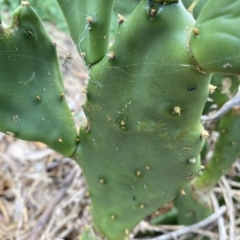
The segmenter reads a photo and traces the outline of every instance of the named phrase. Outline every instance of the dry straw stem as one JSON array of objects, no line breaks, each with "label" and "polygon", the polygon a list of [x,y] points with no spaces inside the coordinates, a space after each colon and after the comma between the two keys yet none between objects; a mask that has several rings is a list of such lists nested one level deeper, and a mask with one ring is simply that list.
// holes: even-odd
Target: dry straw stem
[{"label": "dry straw stem", "polygon": [[[184,234],[186,234],[191,232],[194,230],[205,227],[217,220],[221,215],[225,213],[227,209],[226,206],[222,206],[219,210],[219,211],[214,213],[207,218],[200,222],[184,228],[173,231],[174,232],[167,233],[159,237],[148,239],[145,240],[169,240],[174,239]],[[139,240],[141,239],[137,239],[135,240]]]},{"label": "dry straw stem", "polygon": [[38,239],[39,236],[41,232],[44,227],[48,222],[51,215],[54,209],[64,197],[74,178],[77,172],[77,169],[73,169],[68,175],[62,185],[62,186],[57,194],[54,198],[50,203],[47,208],[42,215],[39,220],[32,233],[30,237],[30,240],[33,240]]},{"label": "dry straw stem", "polygon": [[[224,225],[224,220],[223,216],[220,216],[217,220],[218,225],[219,239],[220,240],[226,240],[227,238],[226,229]],[[218,212],[220,208],[219,205],[218,200],[216,196],[213,192],[210,192],[210,195],[212,202],[213,207],[215,212]]]}]

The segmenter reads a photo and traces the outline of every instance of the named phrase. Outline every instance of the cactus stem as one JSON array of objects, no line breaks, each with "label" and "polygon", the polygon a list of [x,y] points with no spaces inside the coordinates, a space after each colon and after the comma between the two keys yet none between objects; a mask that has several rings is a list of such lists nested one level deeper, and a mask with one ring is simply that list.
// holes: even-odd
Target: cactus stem
[{"label": "cactus stem", "polygon": [[120,25],[124,22],[125,22],[126,19],[120,14],[118,14],[118,24]]},{"label": "cactus stem", "polygon": [[115,59],[116,53],[113,51],[109,51],[107,55],[108,59],[113,60]]},{"label": "cactus stem", "polygon": [[196,163],[197,159],[194,157],[195,158],[191,158],[189,159],[189,163],[193,164]]},{"label": "cactus stem", "polygon": [[173,113],[178,114],[180,117],[181,112],[181,108],[178,106],[174,106],[173,111]]},{"label": "cactus stem", "polygon": [[63,142],[62,138],[59,138],[58,141],[60,143],[62,143]]},{"label": "cactus stem", "polygon": [[39,96],[41,95],[36,95],[35,98],[37,101],[42,101],[41,97]]},{"label": "cactus stem", "polygon": [[30,6],[30,3],[27,1],[21,1],[21,6]]},{"label": "cactus stem", "polygon": [[198,34],[199,36],[200,30],[197,28],[193,28],[192,31],[194,34],[195,35],[197,36]]},{"label": "cactus stem", "polygon": [[212,94],[216,89],[218,87],[211,84],[209,86],[209,93]]},{"label": "cactus stem", "polygon": [[103,178],[101,178],[99,182],[102,184],[105,184],[105,179]]}]

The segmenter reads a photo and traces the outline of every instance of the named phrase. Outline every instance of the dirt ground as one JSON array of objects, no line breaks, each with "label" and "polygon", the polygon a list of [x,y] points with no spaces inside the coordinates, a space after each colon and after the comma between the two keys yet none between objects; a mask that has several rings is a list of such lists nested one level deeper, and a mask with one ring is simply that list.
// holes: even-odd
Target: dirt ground
[{"label": "dirt ground", "polygon": [[[91,218],[89,212],[89,200],[86,193],[87,191],[85,182],[80,168],[74,161],[68,158],[64,158],[59,154],[47,148],[44,144],[37,142],[29,142],[18,140],[0,133],[0,240],[58,240],[62,239],[67,240],[77,240],[85,227],[91,224]],[[227,213],[215,221],[200,229],[191,229],[185,233],[191,234],[189,239],[198,240],[208,236],[208,239],[224,240],[223,236],[230,240],[240,240],[240,220],[239,216],[240,204],[240,184],[236,179],[240,178],[240,162],[236,162],[225,178],[224,176],[219,184],[213,189],[212,194],[215,199],[223,198],[227,207]],[[59,31],[55,26],[47,24],[47,29],[58,48],[60,65],[63,73],[67,100],[70,107],[74,114],[77,126],[79,127],[81,123],[85,121],[85,117],[81,107],[85,100],[85,96],[82,91],[87,83],[87,73],[70,38],[65,34]],[[133,232],[162,232],[166,233],[171,230],[184,229],[184,226],[150,226],[148,219],[140,223]],[[186,239],[189,235],[185,234],[180,237],[174,237],[170,239]],[[66,60],[66,56],[70,54],[72,59]],[[216,205],[214,209],[219,210],[219,206]]]}]

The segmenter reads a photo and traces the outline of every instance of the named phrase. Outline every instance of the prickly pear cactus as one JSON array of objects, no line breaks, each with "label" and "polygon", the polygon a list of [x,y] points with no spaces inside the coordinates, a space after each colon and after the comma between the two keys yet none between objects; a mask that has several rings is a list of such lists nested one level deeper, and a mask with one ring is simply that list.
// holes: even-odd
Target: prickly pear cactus
[{"label": "prickly pear cactus", "polygon": [[[188,48],[188,36],[194,21],[192,17],[185,9],[181,3],[172,2],[166,5],[162,3],[154,4],[150,7],[147,1],[143,0],[139,5],[130,18],[120,25],[115,41],[104,58],[97,64],[90,67],[90,78],[87,90],[88,99],[84,107],[88,120],[87,126],[82,128],[80,134],[80,144],[76,153],[76,158],[82,168],[88,183],[92,204],[92,212],[95,224],[100,231],[109,239],[123,239],[138,222],[163,204],[170,200],[192,179],[200,172],[199,154],[205,141],[201,135],[203,128],[200,123],[201,113],[207,98],[210,75],[201,73],[194,69],[192,58]],[[94,23],[90,31],[94,31]]]},{"label": "prickly pear cactus", "polygon": [[[217,141],[215,145],[213,156],[209,160],[203,173],[200,177],[196,179],[195,184],[199,189],[210,189],[219,181],[221,177],[231,166],[236,160],[240,153],[239,142],[240,144],[240,137],[239,133],[240,125],[240,115],[239,107],[235,107],[227,113],[218,121],[214,130],[218,132],[219,134]],[[238,90],[239,84],[239,76],[223,75],[217,74],[213,76],[212,83],[217,86],[217,90],[215,92],[212,97],[219,108],[230,98],[234,96]]]},{"label": "prickly pear cactus", "polygon": [[0,61],[1,70],[0,107],[0,130],[5,133],[21,139],[33,141],[40,141],[45,143],[50,147],[67,156],[71,156],[76,149],[77,141],[77,134],[72,115],[66,103],[64,96],[64,89],[57,59],[56,48],[48,36],[36,12],[30,7],[28,3],[23,2],[21,6],[14,11],[12,23],[7,29],[0,25],[0,50],[1,54]]},{"label": "prickly pear cactus", "polygon": [[[203,1],[197,4],[197,10],[195,14],[197,21],[193,29],[190,41],[191,48],[196,61],[200,64],[199,68],[209,71],[239,74],[238,60],[240,50],[238,45],[239,38],[238,31],[235,31],[233,21],[238,21],[240,14],[239,9],[240,3],[235,1],[223,2],[221,1],[217,2],[209,1]],[[239,153],[239,136],[238,132],[239,126],[239,113],[236,109],[229,112],[220,119],[212,126],[211,131],[219,132],[219,136],[215,145],[213,156],[207,162],[206,167],[200,176],[193,180],[185,189],[186,195],[180,195],[175,199],[175,203],[179,211],[178,216],[178,223],[188,225],[195,223],[210,215],[213,210],[209,193],[210,189],[217,183],[225,172],[236,160]],[[209,112],[214,103],[219,108],[227,101],[236,94],[239,83],[239,77],[232,75],[214,74],[210,83],[217,88],[210,97],[213,101],[206,104],[204,110],[204,115]],[[214,13],[213,9],[217,9],[215,4],[221,4],[223,11]],[[207,40],[206,31],[214,31],[213,36],[211,33],[211,39]],[[227,48],[221,51],[222,43],[227,44]],[[221,39],[220,44],[213,44],[216,40],[216,38]],[[190,6],[185,0],[185,6]],[[213,148],[209,143],[209,147]],[[202,153],[202,156],[206,155]],[[195,46],[198,50],[196,51]]]},{"label": "prickly pear cactus", "polygon": [[[204,7],[197,18],[193,31],[190,37],[190,48],[198,66],[202,71],[209,72],[231,74],[239,74],[240,64],[240,46],[239,42],[240,36],[240,32],[236,28],[235,23],[240,21],[240,12],[239,14],[240,5],[240,1],[231,0],[227,1],[223,0],[213,1],[215,0],[208,0]],[[218,11],[220,7],[222,11]]]},{"label": "prickly pear cactus", "polygon": [[[239,48],[238,44],[239,36],[224,24],[227,38],[223,38],[224,44],[228,46],[226,51],[218,51],[224,48],[216,43],[221,27],[218,20],[229,15],[229,9],[239,9],[240,1],[209,0],[196,22],[191,14],[186,10],[181,1],[173,0],[142,0],[127,21],[119,14],[119,24],[113,45],[109,47],[109,29],[114,1],[76,0],[71,1],[57,0],[64,14],[74,41],[89,70],[89,83],[87,89],[87,99],[84,109],[89,123],[80,128],[80,137],[78,138],[70,112],[65,102],[62,80],[59,72],[55,49],[42,26],[40,19],[24,0],[21,6],[15,11],[13,25],[6,29],[0,28],[0,48],[2,52],[0,63],[7,71],[1,70],[2,91],[0,89],[0,115],[2,120],[0,131],[9,132],[20,138],[45,142],[54,149],[66,155],[72,155],[80,165],[87,181],[92,204],[92,213],[95,226],[108,240],[121,240],[127,238],[130,231],[136,224],[161,206],[175,197],[200,171],[200,154],[207,134],[200,122],[201,115],[209,93],[209,84],[212,72],[227,72],[232,74],[238,71]],[[218,11],[216,7],[217,2],[224,7],[224,11]],[[235,20],[240,20],[235,10],[233,15]],[[209,22],[217,14],[218,19]],[[205,56],[211,49],[211,56]],[[88,233],[82,238],[90,237]]]},{"label": "prickly pear cactus", "polygon": [[[86,64],[93,64],[101,60],[108,48],[109,44],[110,26],[114,0],[108,0],[107,2],[104,0],[100,0],[96,1],[92,0],[74,0],[70,2],[63,0],[57,0],[62,10],[69,28],[70,34],[80,54],[84,59]],[[79,13],[80,9],[82,13]]]},{"label": "prickly pear cactus", "polygon": [[[206,166],[202,173],[185,188],[186,195],[180,195],[175,199],[175,203],[179,211],[178,214],[178,223],[188,225],[198,222],[210,215],[213,211],[210,195],[210,191],[213,186],[217,184],[221,177],[232,165],[236,160],[240,153],[239,145],[240,139],[239,131],[240,123],[239,108],[235,108],[222,117],[212,126],[212,130],[219,135],[216,142],[214,148],[209,143],[209,147],[214,150],[211,158],[207,160]],[[210,83],[217,87],[215,91],[211,96],[213,103],[219,108],[230,98],[232,98],[237,91],[239,84],[239,77],[232,75],[214,74]]]}]

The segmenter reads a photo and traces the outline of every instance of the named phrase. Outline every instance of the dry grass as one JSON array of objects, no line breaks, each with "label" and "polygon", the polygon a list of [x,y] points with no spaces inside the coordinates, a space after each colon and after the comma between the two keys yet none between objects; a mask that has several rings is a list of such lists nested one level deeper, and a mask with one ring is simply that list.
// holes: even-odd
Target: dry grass
[{"label": "dry grass", "polygon": [[[49,240],[53,239],[58,240],[62,239],[69,240],[77,240],[85,226],[91,224],[91,218],[88,210],[89,200],[86,194],[86,185],[81,170],[73,160],[65,158],[49,149],[44,144],[38,143],[31,143],[14,139],[9,136],[1,135],[0,138],[0,240]],[[208,223],[203,229],[191,229],[181,236],[175,236],[175,239],[191,239],[198,240],[203,239],[206,235],[208,239],[225,240],[240,240],[240,181],[240,163],[238,160],[227,174],[212,191],[211,195],[217,212],[219,208],[217,200],[222,198],[227,207],[227,213],[212,223]],[[65,83],[67,98],[70,107],[75,114],[76,121],[78,126],[84,121],[84,115],[80,106],[84,103],[85,97],[81,90],[83,89],[87,82],[87,75],[82,64],[70,39],[56,29],[54,26],[48,25],[47,27],[58,46],[61,62]],[[148,221],[142,221],[136,228],[134,232],[158,232],[165,233],[185,227],[182,226],[151,226]],[[74,57],[70,62],[65,62],[64,57],[70,53]]]}]

